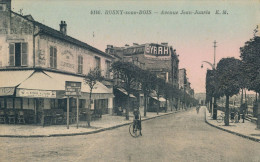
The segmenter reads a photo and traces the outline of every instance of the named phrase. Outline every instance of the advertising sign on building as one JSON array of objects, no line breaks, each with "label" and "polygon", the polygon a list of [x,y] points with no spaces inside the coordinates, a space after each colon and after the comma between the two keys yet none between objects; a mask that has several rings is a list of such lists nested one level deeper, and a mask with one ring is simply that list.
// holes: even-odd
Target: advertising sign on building
[{"label": "advertising sign on building", "polygon": [[15,94],[14,93],[15,88],[10,87],[12,88],[8,87],[2,87],[4,88],[0,88],[0,96],[7,96]]},{"label": "advertising sign on building", "polygon": [[65,84],[65,95],[68,96],[80,96],[81,94],[81,82],[66,81]]},{"label": "advertising sign on building", "polygon": [[145,49],[144,53],[146,57],[161,59],[170,59],[170,47],[165,45],[157,44],[147,44],[145,45]]},{"label": "advertising sign on building", "polygon": [[123,50],[123,54],[126,55],[140,54],[144,54],[145,49],[145,45],[139,45],[141,46],[130,47]]},{"label": "advertising sign on building", "polygon": [[56,98],[56,91],[46,90],[38,90],[22,89],[17,89],[16,96],[19,97],[24,97],[39,98]]}]

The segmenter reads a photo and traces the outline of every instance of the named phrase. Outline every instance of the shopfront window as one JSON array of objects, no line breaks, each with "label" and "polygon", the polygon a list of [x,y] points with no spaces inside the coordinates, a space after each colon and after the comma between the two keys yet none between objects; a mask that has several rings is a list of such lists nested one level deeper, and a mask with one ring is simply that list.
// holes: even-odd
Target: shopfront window
[{"label": "shopfront window", "polygon": [[0,108],[4,108],[4,98],[0,98]]},{"label": "shopfront window", "polygon": [[7,105],[8,110],[9,109],[13,109],[14,107],[13,102],[14,104],[13,99],[14,98],[8,98],[6,99]]},{"label": "shopfront window", "polygon": [[56,99],[51,99],[50,101],[50,105],[51,109],[57,109],[59,107],[58,104],[58,100]]},{"label": "shopfront window", "polygon": [[22,107],[21,108],[22,100],[21,98],[15,98],[14,105],[15,103],[15,109],[21,109]]}]

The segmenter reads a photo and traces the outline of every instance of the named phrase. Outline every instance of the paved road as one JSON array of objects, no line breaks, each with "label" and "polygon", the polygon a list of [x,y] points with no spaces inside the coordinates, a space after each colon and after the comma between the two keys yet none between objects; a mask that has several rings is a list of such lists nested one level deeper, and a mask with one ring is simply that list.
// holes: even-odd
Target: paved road
[{"label": "paved road", "polygon": [[183,161],[187,162],[194,161],[225,161],[230,162],[235,161],[256,162],[260,162],[260,144],[211,127],[204,123],[203,116],[204,114],[202,109],[198,115],[194,109],[189,111],[163,117],[143,122],[143,136],[139,138],[132,138],[128,132],[128,126],[121,127],[116,129],[90,135],[67,137],[35,138],[28,139],[24,138],[0,138],[0,153],[1,161],[56,161],[54,162],[63,161],[125,161],[176,161],[178,162]]}]

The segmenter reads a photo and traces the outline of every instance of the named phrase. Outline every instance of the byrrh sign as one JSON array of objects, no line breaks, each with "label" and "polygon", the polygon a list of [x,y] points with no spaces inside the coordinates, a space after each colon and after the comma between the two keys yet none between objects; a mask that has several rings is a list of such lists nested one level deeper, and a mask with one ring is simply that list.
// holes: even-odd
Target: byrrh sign
[{"label": "byrrh sign", "polygon": [[170,58],[170,47],[168,45],[156,44],[150,43],[152,44],[147,44],[136,46],[134,46],[124,49],[122,54],[127,55],[143,54],[147,57],[155,58],[168,59]]},{"label": "byrrh sign", "polygon": [[168,56],[170,55],[170,51],[168,46],[166,46],[158,44],[146,44],[145,49],[145,54],[149,55],[158,56]]}]

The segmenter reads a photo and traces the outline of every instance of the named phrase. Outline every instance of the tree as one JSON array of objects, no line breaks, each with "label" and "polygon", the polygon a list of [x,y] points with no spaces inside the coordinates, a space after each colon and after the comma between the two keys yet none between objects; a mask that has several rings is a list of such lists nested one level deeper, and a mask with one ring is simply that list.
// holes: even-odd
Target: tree
[{"label": "tree", "polygon": [[245,43],[244,47],[240,48],[240,57],[242,60],[245,72],[244,74],[248,74],[242,77],[244,77],[247,79],[248,83],[246,86],[249,90],[252,90],[258,93],[260,93],[260,37],[253,37],[255,38],[251,39]]},{"label": "tree", "polygon": [[[240,56],[245,67],[244,66],[245,74],[247,75],[243,76],[247,79],[248,83],[246,86],[248,89],[248,90],[252,90],[256,92],[256,97],[260,92],[260,37],[255,35],[253,39],[251,39],[245,43],[244,47],[240,48]],[[256,102],[254,110],[258,109],[256,108],[259,103]],[[259,125],[258,123],[257,128],[260,128],[260,124]],[[258,121],[260,121],[260,115],[258,118]],[[255,113],[258,111],[254,111]],[[253,115],[256,116],[256,114]],[[256,100],[257,102],[257,97]]]},{"label": "tree", "polygon": [[225,116],[225,125],[228,126],[229,124],[229,97],[231,97],[236,94],[239,93],[240,86],[239,83],[239,68],[241,61],[233,57],[231,58],[222,58],[219,62],[217,66],[217,73],[216,78],[218,81],[218,88],[221,96],[225,95],[226,97]]},{"label": "tree", "polygon": [[[90,89],[89,101],[87,117],[88,127],[90,127],[90,112],[92,100],[92,92],[94,87],[97,83],[98,82],[102,81],[104,79],[101,74],[101,72],[99,68],[95,68],[95,69],[92,70],[92,68],[89,72],[85,77],[84,79],[85,83],[89,85]],[[94,109],[94,113],[96,113],[96,111],[98,110]]]},{"label": "tree", "polygon": [[155,80],[155,89],[157,97],[157,99],[159,103],[157,107],[157,116],[159,113],[160,105],[160,101],[159,100],[161,95],[163,95],[163,88],[165,85],[165,80],[157,77]]},{"label": "tree", "polygon": [[147,108],[147,103],[148,95],[153,91],[155,87],[154,82],[156,78],[156,75],[155,75],[149,71],[147,70],[141,70],[140,73],[139,79],[141,83],[141,87],[142,91],[144,94],[144,116],[146,116]]},{"label": "tree", "polygon": [[117,79],[119,79],[123,82],[125,90],[126,90],[127,94],[127,99],[126,116],[126,120],[129,120],[129,115],[130,105],[129,107],[130,101],[130,93],[132,88],[136,88],[137,83],[139,83],[138,80],[138,76],[140,76],[140,73],[141,69],[135,65],[129,62],[126,62],[119,61],[115,62],[111,65],[114,76],[117,76]]}]

